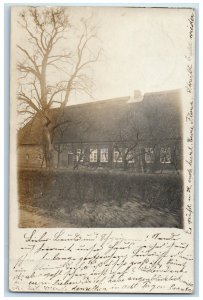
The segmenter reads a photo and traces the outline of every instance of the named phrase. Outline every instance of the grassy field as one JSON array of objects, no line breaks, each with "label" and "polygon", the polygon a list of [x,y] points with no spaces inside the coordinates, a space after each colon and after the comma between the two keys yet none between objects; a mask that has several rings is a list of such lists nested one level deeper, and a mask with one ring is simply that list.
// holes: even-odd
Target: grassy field
[{"label": "grassy field", "polygon": [[95,204],[91,202],[84,203],[81,207],[75,207],[70,211],[63,208],[52,210],[26,205],[20,205],[20,213],[19,226],[22,227],[91,227],[100,227],[104,228],[111,227],[111,228],[130,227],[181,227],[180,221],[181,219],[179,214],[172,213],[167,210],[161,210],[147,207],[144,203],[134,199],[134,200],[126,202],[120,206],[118,205],[116,201],[106,202]]}]

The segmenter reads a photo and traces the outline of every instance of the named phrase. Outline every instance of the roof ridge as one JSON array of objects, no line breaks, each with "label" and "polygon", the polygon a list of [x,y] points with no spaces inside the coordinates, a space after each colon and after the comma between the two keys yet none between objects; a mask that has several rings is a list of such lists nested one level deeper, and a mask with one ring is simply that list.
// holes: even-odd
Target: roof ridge
[{"label": "roof ridge", "polygon": [[128,101],[130,97],[131,96],[125,96],[123,97],[118,97],[112,98],[101,100],[92,101],[76,104],[74,104],[66,106],[67,107],[83,106],[93,104],[103,104],[109,102],[113,102]]}]

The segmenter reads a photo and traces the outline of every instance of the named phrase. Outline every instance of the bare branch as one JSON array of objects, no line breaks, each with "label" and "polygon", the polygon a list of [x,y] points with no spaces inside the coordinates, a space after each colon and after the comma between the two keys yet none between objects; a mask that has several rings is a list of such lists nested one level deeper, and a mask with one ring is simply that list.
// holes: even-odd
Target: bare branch
[{"label": "bare branch", "polygon": [[17,66],[18,70],[22,72],[22,73],[26,73],[26,74],[30,73],[32,74],[40,80],[41,79],[39,74],[38,73],[34,68],[27,66],[23,65],[19,63]]},{"label": "bare branch", "polygon": [[100,49],[97,54],[97,56],[93,59],[91,59],[85,62],[79,66],[78,70],[80,70],[87,65],[98,61],[99,57],[101,53],[101,49]]},{"label": "bare branch", "polygon": [[18,100],[22,101],[26,103],[37,112],[39,111],[39,109],[33,102],[25,93],[21,92],[18,94]]},{"label": "bare branch", "polygon": [[35,113],[28,110],[18,110],[18,113],[21,114],[28,114],[26,113],[33,115],[35,115]]},{"label": "bare branch", "polygon": [[[59,93],[66,90],[64,89],[66,88],[61,88],[57,90],[52,94],[52,97],[51,95],[50,99],[48,103],[48,105],[49,107],[52,102],[54,97]],[[60,101],[60,103],[61,103],[61,102]]]},{"label": "bare branch", "polygon": [[25,25],[22,25],[21,23],[21,25],[27,32],[30,36],[35,42],[35,43],[38,47],[38,48],[41,52],[43,56],[44,54],[44,52],[40,44],[38,39],[29,29],[28,24],[26,19],[24,17],[24,21]]},{"label": "bare branch", "polygon": [[53,127],[53,131],[54,130],[59,127],[63,125],[71,122],[71,120],[67,120],[63,121],[57,124]]},{"label": "bare branch", "polygon": [[70,53],[68,56],[68,54],[66,55],[55,55],[49,56],[48,60],[49,59],[53,59],[47,63],[49,64],[53,64],[52,63],[57,61],[61,61],[65,62],[61,59],[65,58],[66,59],[72,58],[71,57]]}]

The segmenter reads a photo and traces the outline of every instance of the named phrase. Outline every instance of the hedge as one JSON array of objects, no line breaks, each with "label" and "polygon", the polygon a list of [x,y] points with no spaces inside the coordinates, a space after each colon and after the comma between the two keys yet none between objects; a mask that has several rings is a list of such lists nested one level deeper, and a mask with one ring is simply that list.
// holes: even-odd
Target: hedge
[{"label": "hedge", "polygon": [[105,201],[117,201],[118,205],[122,205],[126,201],[135,199],[145,203],[146,207],[166,209],[172,212],[176,212],[182,208],[183,186],[182,176],[177,174],[138,174],[123,172],[118,173],[99,171],[83,171],[57,170],[51,171],[42,169],[36,170],[25,170],[19,170],[18,178],[19,200],[21,203],[26,201],[30,204],[41,207],[48,207],[52,209],[62,207],[70,211],[74,207],[79,207],[86,202],[92,202],[97,203]]}]

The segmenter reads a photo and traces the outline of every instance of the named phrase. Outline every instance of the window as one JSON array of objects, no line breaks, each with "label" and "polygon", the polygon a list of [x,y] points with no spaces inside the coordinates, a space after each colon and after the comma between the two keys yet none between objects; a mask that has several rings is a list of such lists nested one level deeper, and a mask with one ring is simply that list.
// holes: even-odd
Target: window
[{"label": "window", "polygon": [[97,162],[97,149],[90,149],[90,162]]},{"label": "window", "polygon": [[134,154],[133,151],[129,151],[129,150],[127,147],[125,150],[125,153],[127,153],[126,159],[128,162],[129,163],[134,163],[135,162],[134,158]]},{"label": "window", "polygon": [[114,162],[122,162],[122,150],[123,149],[119,148],[119,151],[115,149],[114,150],[114,158],[113,156],[114,160],[113,158]]},{"label": "window", "polygon": [[108,162],[108,148],[102,148],[100,151],[100,161],[103,162]]},{"label": "window", "polygon": [[160,162],[163,163],[171,163],[171,149],[168,147],[164,148],[163,146],[160,150]]},{"label": "window", "polygon": [[154,149],[152,148],[145,148],[145,162],[148,163],[153,163],[155,159],[154,153]]},{"label": "window", "polygon": [[77,163],[78,161],[83,162],[84,160],[84,150],[82,151],[81,149],[77,149],[76,159]]}]

